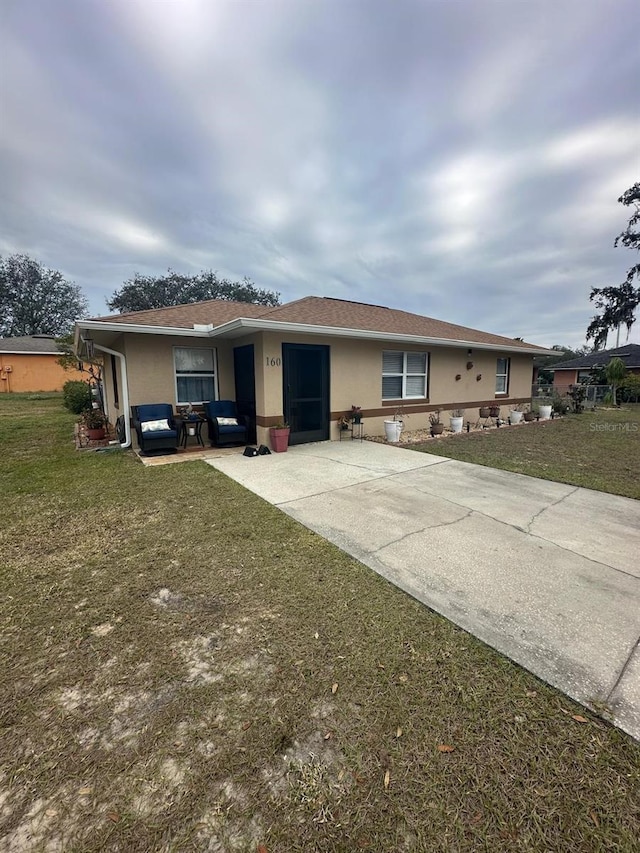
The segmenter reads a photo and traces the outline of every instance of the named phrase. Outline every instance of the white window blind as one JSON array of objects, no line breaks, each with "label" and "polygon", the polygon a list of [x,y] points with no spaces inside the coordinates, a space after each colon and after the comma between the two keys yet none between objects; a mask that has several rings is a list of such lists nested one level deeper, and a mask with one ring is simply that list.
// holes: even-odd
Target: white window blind
[{"label": "white window blind", "polygon": [[427,392],[428,356],[426,352],[384,351],[382,361],[382,399],[412,399],[426,398]]}]

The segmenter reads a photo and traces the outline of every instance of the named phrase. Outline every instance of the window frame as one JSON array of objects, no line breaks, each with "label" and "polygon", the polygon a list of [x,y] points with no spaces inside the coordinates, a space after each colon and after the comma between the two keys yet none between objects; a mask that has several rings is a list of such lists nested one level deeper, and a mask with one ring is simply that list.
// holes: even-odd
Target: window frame
[{"label": "window frame", "polygon": [[[214,396],[210,399],[219,400],[218,385],[218,372],[217,349],[210,347],[192,347],[181,345],[174,345],[172,349],[175,396],[176,406],[183,406],[190,403],[198,405],[201,405],[209,401],[203,400],[187,400],[183,401],[179,399],[178,384],[178,377],[181,376],[192,378],[207,378],[212,377],[213,381],[213,390]],[[206,350],[212,354],[212,372],[194,372],[178,371],[176,361],[176,352],[178,349],[199,351]]]},{"label": "window frame", "polygon": [[[511,357],[498,357],[496,361],[496,369],[495,396],[508,396],[509,392],[510,370]],[[504,377],[504,391],[498,390],[498,377]],[[506,371],[504,374],[498,371],[500,361],[506,362]]]},{"label": "window frame", "polygon": [[[382,366],[381,379],[384,380],[384,377],[401,377],[402,384],[401,397],[394,396],[390,397],[385,397],[381,386],[381,398],[383,402],[399,400],[428,400],[429,386],[429,378],[430,356],[429,352],[425,350],[382,350]],[[403,357],[403,362],[402,373],[384,371],[384,357],[385,353],[392,353],[396,354],[401,353]],[[420,395],[406,395],[408,377],[424,377],[424,393]],[[408,372],[407,365],[409,355],[424,355],[425,359],[425,373]]]}]

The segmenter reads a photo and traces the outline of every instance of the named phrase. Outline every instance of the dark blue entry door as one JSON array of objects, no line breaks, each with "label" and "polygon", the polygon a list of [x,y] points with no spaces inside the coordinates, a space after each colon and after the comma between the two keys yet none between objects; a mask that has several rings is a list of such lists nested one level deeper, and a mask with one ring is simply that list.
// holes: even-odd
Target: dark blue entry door
[{"label": "dark blue entry door", "polygon": [[294,444],[325,440],[329,438],[330,419],[329,400],[329,346],[294,344],[282,344],[283,355],[284,415],[291,428],[289,443]]}]

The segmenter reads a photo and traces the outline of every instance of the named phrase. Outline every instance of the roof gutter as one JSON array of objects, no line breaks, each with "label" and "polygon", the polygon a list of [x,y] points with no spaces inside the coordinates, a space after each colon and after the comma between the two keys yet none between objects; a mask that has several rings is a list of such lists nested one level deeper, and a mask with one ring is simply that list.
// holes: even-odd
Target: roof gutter
[{"label": "roof gutter", "polygon": [[124,354],[96,343],[93,347],[97,350],[107,353],[120,359],[122,383],[124,417],[125,435],[125,441],[120,444],[121,449],[125,449],[131,447],[131,429],[128,416],[129,408],[129,394],[126,361]]},{"label": "roof gutter", "polygon": [[85,320],[79,320],[76,324],[76,339],[80,329],[125,333],[174,335],[179,336],[201,337],[208,338],[210,333],[209,327],[194,328],[153,326],[129,323],[111,323],[103,321]]}]

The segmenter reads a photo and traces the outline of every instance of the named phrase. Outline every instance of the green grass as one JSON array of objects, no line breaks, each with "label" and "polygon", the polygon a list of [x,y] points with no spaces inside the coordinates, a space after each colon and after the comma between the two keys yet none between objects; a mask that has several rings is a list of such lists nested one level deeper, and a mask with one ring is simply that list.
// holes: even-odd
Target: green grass
[{"label": "green grass", "polygon": [[632,851],[639,835],[640,750],[632,740],[399,591],[366,568],[200,461],[146,469],[129,453],[75,452],[72,440],[73,417],[63,412],[57,399],[32,400],[0,396],[0,425],[3,522],[0,534],[1,627],[0,718],[0,850],[256,851],[261,844],[271,853],[322,851]]},{"label": "green grass", "polygon": [[409,446],[411,449],[447,457],[638,499],[640,495],[640,405],[629,405],[620,410],[604,409],[577,415],[569,415],[561,419],[523,424],[519,426],[458,435]]}]

